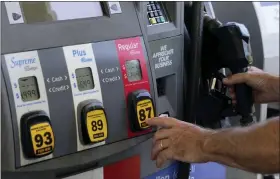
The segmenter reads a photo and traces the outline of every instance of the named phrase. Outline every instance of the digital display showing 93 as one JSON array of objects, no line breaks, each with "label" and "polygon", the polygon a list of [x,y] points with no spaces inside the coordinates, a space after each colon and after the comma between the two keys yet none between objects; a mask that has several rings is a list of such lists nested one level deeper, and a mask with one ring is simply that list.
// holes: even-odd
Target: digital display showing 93
[{"label": "digital display showing 93", "polygon": [[35,76],[28,76],[30,77],[25,77],[21,78],[18,80],[20,92],[21,93],[21,97],[22,101],[27,102],[27,101],[31,101],[39,99],[40,97],[38,86],[37,79]]}]

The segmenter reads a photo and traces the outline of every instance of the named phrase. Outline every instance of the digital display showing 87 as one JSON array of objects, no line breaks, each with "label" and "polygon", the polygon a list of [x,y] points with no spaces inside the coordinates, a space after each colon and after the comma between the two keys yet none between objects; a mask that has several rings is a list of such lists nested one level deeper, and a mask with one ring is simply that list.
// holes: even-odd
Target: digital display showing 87
[{"label": "digital display showing 87", "polygon": [[142,79],[142,75],[140,63],[138,59],[134,60],[130,60],[126,61],[126,65],[125,63],[126,69],[128,80],[130,82],[138,81]]}]

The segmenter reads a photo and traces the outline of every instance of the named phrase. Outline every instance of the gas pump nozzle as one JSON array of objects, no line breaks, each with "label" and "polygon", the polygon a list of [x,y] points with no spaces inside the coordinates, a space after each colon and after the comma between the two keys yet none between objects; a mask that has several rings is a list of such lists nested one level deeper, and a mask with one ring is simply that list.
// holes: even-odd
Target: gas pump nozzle
[{"label": "gas pump nozzle", "polygon": [[[218,71],[224,68],[229,69],[232,74],[241,73],[246,73],[253,61],[250,44],[250,36],[246,27],[242,24],[232,22],[230,23],[223,24],[217,20],[212,18],[205,14],[204,19],[203,47],[202,56],[202,79],[206,85],[208,94],[208,98],[213,98],[220,103],[219,109],[220,117],[227,117],[239,115],[241,116],[240,125],[248,125],[253,122],[253,96],[251,87],[245,84],[237,84],[233,86],[235,91],[237,104],[233,105],[231,102],[231,98],[228,97],[226,93],[227,86],[222,83],[222,79],[226,77]],[[206,79],[207,83],[205,83]]]}]

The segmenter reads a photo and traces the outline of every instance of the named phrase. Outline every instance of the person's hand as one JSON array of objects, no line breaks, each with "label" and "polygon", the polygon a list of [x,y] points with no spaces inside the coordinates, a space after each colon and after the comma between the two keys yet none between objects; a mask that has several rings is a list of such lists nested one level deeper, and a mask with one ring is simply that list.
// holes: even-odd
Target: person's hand
[{"label": "person's hand", "polygon": [[[255,67],[250,67],[247,73],[243,73],[235,74],[224,79],[223,83],[227,85],[232,85],[241,83],[245,83],[253,89],[253,94],[254,102],[257,103],[263,103],[274,102],[279,100],[279,92],[278,90],[278,95],[276,89],[279,90],[279,80],[277,83],[277,77],[275,77]],[[232,98],[234,104],[237,103],[236,98],[234,91],[235,90],[231,87],[229,91]],[[278,82],[278,87],[277,85]]]},{"label": "person's hand", "polygon": [[180,121],[174,118],[162,117],[155,117],[147,120],[148,125],[152,126],[163,127],[157,131],[154,136],[153,141],[153,146],[151,155],[151,159],[156,161],[157,167],[161,167],[166,161],[170,160],[174,160],[191,163],[196,163],[207,162],[206,156],[203,151],[203,146],[206,135],[211,133],[211,131],[192,124],[186,122]]}]

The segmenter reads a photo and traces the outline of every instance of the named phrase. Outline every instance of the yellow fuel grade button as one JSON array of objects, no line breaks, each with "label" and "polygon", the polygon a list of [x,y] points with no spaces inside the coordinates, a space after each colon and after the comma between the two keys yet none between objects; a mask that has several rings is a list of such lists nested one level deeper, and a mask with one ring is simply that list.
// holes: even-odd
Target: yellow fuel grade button
[{"label": "yellow fuel grade button", "polygon": [[36,156],[39,156],[48,154],[53,151],[54,145],[54,135],[51,127],[49,123],[47,122],[43,122],[45,123],[41,123],[33,125],[30,130],[32,141],[33,146],[33,150]]},{"label": "yellow fuel grade button", "polygon": [[87,144],[101,142],[107,139],[108,135],[108,130],[106,114],[104,109],[102,106],[91,103],[85,106],[82,111],[82,135],[84,143],[85,144]]},{"label": "yellow fuel grade button", "polygon": [[141,89],[143,90],[138,90],[133,92],[128,95],[128,115],[130,120],[131,128],[132,131],[136,132],[148,129],[150,127],[146,122],[147,119],[155,117],[155,110],[152,98],[150,94],[147,90]]},{"label": "yellow fuel grade button", "polygon": [[31,112],[26,114],[22,116],[21,121],[21,137],[23,152],[26,158],[37,158],[45,156],[50,154],[53,153],[55,145],[55,138],[49,118],[43,111],[34,111],[36,112]]},{"label": "yellow fuel grade button", "polygon": [[153,104],[151,100],[149,99],[144,99],[138,102],[137,103],[136,110],[137,108],[137,115],[138,123],[140,128],[144,129],[149,127],[147,123],[146,124],[146,120],[155,116],[154,113]]}]

